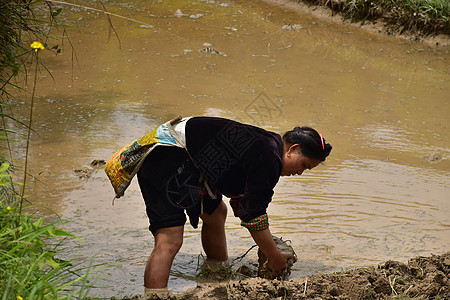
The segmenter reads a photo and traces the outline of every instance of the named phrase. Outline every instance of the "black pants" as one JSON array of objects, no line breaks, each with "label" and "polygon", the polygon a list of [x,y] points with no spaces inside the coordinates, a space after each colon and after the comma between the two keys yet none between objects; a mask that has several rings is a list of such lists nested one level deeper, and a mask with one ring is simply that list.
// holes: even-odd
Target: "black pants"
[{"label": "black pants", "polygon": [[198,228],[199,217],[203,205],[203,212],[211,215],[223,199],[220,194],[216,199],[212,199],[203,186],[202,181],[202,175],[190,159],[185,149],[176,147],[164,146],[157,146],[149,155],[145,160],[137,175],[139,184],[146,206],[146,210],[150,223],[149,230],[154,234],[157,229],[184,225],[187,219],[186,214],[189,216],[190,223],[194,228]]}]

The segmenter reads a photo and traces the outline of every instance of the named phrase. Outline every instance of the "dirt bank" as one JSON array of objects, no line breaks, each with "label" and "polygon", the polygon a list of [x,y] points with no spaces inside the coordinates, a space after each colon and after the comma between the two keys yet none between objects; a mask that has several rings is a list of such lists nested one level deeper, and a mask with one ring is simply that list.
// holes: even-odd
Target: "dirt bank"
[{"label": "dirt bank", "polygon": [[[286,0],[262,0],[268,3],[285,7],[289,9],[302,11],[320,18],[325,18],[337,22],[343,22],[362,28],[367,31],[380,33],[404,39],[420,41],[431,46],[441,46],[450,47],[450,35],[444,33],[440,30],[436,29],[434,32],[430,29],[424,32],[419,29],[409,30],[405,29],[405,26],[395,25],[391,19],[387,18],[388,11],[384,10],[386,14],[381,13],[370,18],[360,19],[348,17],[344,11],[342,11],[342,6],[334,5],[329,5],[334,1]],[[327,5],[314,5],[315,1],[319,4],[323,2],[328,4]],[[448,32],[448,23],[445,32]],[[415,16],[410,16],[413,21]]]},{"label": "dirt bank", "polygon": [[203,283],[182,295],[175,295],[168,293],[158,295],[138,296],[123,299],[183,299],[187,300],[196,299],[322,299],[450,299],[450,251],[442,255],[434,255],[430,257],[417,257],[411,260],[406,264],[394,261],[390,261],[375,267],[360,268],[343,272],[338,272],[331,274],[320,274],[284,281],[256,278],[218,283]]}]

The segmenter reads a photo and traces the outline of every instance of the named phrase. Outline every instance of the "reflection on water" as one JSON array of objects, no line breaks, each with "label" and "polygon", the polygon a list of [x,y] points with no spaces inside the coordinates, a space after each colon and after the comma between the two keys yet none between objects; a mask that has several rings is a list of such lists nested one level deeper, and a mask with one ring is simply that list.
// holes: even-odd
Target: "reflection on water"
[{"label": "reflection on water", "polygon": [[[281,178],[269,211],[272,233],[291,241],[299,257],[292,275],[297,276],[374,264],[389,259],[405,260],[413,256],[446,252],[450,241],[449,204],[449,121],[450,56],[447,49],[432,49],[421,44],[368,33],[347,25],[338,25],[301,13],[259,2],[237,1],[136,1],[106,1],[109,11],[142,21],[152,26],[116,19],[112,19],[121,40],[121,49],[113,38],[107,43],[107,24],[102,15],[78,9],[64,8],[63,16],[71,26],[67,29],[77,57],[73,71],[70,49],[56,57],[49,54],[41,58],[56,80],[43,72],[38,84],[35,129],[32,145],[31,174],[36,178],[29,190],[35,203],[53,208],[65,218],[74,220],[67,228],[86,240],[71,242],[70,251],[87,261],[94,253],[96,262],[116,265],[103,273],[101,283],[112,288],[95,290],[98,295],[117,296],[141,293],[143,268],[153,244],[138,186],[134,182],[127,193],[112,206],[113,191],[103,171],[98,171],[87,181],[78,178],[72,170],[88,166],[93,159],[106,159],[118,148],[177,115],[206,115],[227,117],[261,126],[281,133],[299,124],[317,127],[334,148],[326,163],[301,177]],[[184,246],[175,261],[169,284],[176,292],[194,286],[198,256],[201,252],[199,231],[186,226]],[[248,232],[239,226],[239,221],[230,214],[226,224],[230,258],[244,254],[253,244]],[[23,103],[16,107],[18,115],[26,115],[27,104]],[[254,259],[257,253],[251,252],[246,259]]]}]

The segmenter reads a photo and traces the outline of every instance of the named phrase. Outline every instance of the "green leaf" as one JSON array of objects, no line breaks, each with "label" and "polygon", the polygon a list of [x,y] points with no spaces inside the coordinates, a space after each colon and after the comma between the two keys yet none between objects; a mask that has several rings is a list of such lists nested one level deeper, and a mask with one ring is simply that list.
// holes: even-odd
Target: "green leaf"
[{"label": "green leaf", "polygon": [[56,236],[63,236],[72,237],[77,239],[81,241],[85,241],[83,239],[76,236],[66,231],[56,228],[54,234]]},{"label": "green leaf", "polygon": [[48,257],[46,259],[46,263],[51,267],[55,269],[58,268],[59,268],[60,265],[55,261],[52,258]]},{"label": "green leaf", "polygon": [[2,172],[2,173],[6,171],[9,167],[10,166],[9,163],[2,163],[0,167],[0,172]]},{"label": "green leaf", "polygon": [[55,17],[59,15],[61,13],[62,9],[60,8],[58,9],[52,13],[52,16]]},{"label": "green leaf", "polygon": [[38,227],[38,228],[42,227],[44,219],[42,218],[44,217],[42,217],[37,220],[38,221],[33,222],[33,226]]},{"label": "green leaf", "polygon": [[40,270],[41,268],[41,271],[44,267],[44,262],[42,260],[39,260],[38,259],[37,264]]}]

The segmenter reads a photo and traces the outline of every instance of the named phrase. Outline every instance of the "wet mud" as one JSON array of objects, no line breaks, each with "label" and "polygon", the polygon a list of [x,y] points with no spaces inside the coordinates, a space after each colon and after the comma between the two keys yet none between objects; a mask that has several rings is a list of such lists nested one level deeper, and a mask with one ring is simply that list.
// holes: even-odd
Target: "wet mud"
[{"label": "wet mud", "polygon": [[203,259],[203,262],[198,269],[199,270],[196,277],[203,282],[237,280],[253,277],[258,277],[271,280],[276,279],[285,280],[289,278],[293,265],[298,260],[295,252],[289,241],[273,236],[274,241],[278,249],[283,253],[287,253],[291,256],[287,259],[287,267],[280,272],[276,272],[268,266],[268,259],[259,247],[257,253],[258,259],[257,263],[251,260],[251,259],[242,263],[242,259],[257,245],[252,246],[245,254],[231,261],[231,263],[223,263],[207,259]]},{"label": "wet mud", "polygon": [[188,300],[195,299],[411,299],[450,299],[450,252],[440,255],[433,255],[429,257],[417,257],[409,260],[407,264],[396,261],[389,261],[377,266],[356,269],[328,274],[318,274],[305,277],[292,279],[288,281],[270,280],[259,278],[253,278],[242,280],[217,283],[203,283],[181,295],[175,295],[168,292],[162,294],[142,295],[124,299],[184,299]]},{"label": "wet mud", "polygon": [[293,248],[290,244],[289,241],[285,241],[281,238],[273,236],[273,238],[277,247],[282,253],[287,253],[291,255],[287,260],[287,265],[286,269],[282,270],[281,274],[276,273],[268,267],[268,260],[264,253],[258,248],[258,276],[262,278],[269,279],[287,279],[291,273],[291,269],[294,264],[298,259]]}]

